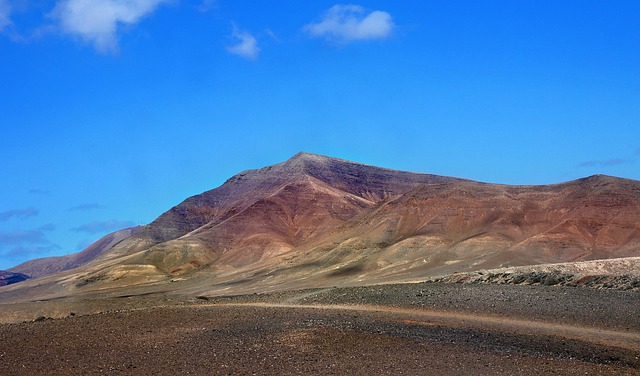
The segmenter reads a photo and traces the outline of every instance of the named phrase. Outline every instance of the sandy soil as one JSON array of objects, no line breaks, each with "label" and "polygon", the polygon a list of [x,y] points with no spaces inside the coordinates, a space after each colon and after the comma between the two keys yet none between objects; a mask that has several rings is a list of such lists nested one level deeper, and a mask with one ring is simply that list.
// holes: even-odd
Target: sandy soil
[{"label": "sandy soil", "polygon": [[462,285],[427,283],[349,288],[336,288],[232,297],[197,297],[154,296],[88,301],[49,301],[16,306],[0,304],[0,316],[17,311],[21,315],[49,312],[61,318],[0,325],[0,375],[77,374],[360,374],[493,375],[497,374],[562,375],[640,375],[640,293],[625,291],[604,291],[554,286]]}]

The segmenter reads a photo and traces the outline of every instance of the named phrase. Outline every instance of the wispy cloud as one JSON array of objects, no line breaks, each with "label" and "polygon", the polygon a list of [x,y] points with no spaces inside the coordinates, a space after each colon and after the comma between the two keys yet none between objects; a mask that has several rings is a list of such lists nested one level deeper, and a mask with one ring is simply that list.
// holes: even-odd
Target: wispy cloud
[{"label": "wispy cloud", "polygon": [[204,12],[208,12],[217,8],[218,4],[217,5],[217,0],[202,0],[202,2],[198,5],[197,10],[204,13]]},{"label": "wispy cloud", "polygon": [[48,243],[45,234],[40,230],[15,230],[13,231],[0,231],[0,245],[36,244],[44,244]]},{"label": "wispy cloud", "polygon": [[583,162],[577,165],[579,167],[609,167],[621,165],[626,164],[633,163],[632,160],[617,158],[612,158],[605,160],[592,160]]},{"label": "wispy cloud", "polygon": [[31,189],[27,192],[30,194],[39,195],[50,195],[50,191],[42,189]]},{"label": "wispy cloud", "polygon": [[50,15],[59,22],[60,29],[65,33],[76,36],[89,43],[93,44],[98,51],[104,53],[117,51],[118,45],[118,31],[124,25],[133,25],[137,23],[144,17],[152,13],[159,6],[169,0],[60,0]]},{"label": "wispy cloud", "polygon": [[382,11],[377,11],[367,12],[363,7],[356,5],[333,5],[323,16],[320,21],[306,25],[304,29],[311,37],[323,38],[329,41],[344,44],[361,40],[384,39],[390,36],[394,28],[393,19],[389,13]]},{"label": "wispy cloud", "polygon": [[43,257],[53,251],[61,249],[58,245],[50,242],[46,237],[41,228],[37,230],[28,230],[0,231],[0,259],[5,264],[14,262],[16,263],[23,262],[26,258],[39,257]]},{"label": "wispy cloud", "polygon": [[54,224],[50,223],[44,225],[39,228],[40,231],[47,231],[47,232],[51,231],[55,231],[56,227]]},{"label": "wispy cloud", "polygon": [[276,42],[280,43],[281,41],[279,37],[274,31],[269,28],[268,27],[265,31],[266,35],[270,37],[270,38]]},{"label": "wispy cloud", "polygon": [[252,34],[246,31],[241,30],[235,25],[233,25],[233,29],[231,37],[234,41],[233,45],[227,48],[228,52],[249,59],[256,59],[258,55],[260,50],[256,38]]},{"label": "wispy cloud", "polygon": [[24,209],[16,209],[7,211],[0,213],[0,222],[6,221],[15,218],[20,218],[22,219],[37,216],[40,212],[35,208],[32,207]]},{"label": "wispy cloud", "polygon": [[11,8],[9,4],[8,0],[0,0],[0,32],[2,31],[8,26],[12,24],[12,22],[10,18],[11,12]]},{"label": "wispy cloud", "polygon": [[86,204],[81,204],[70,208],[67,210],[71,212],[84,211],[90,211],[104,208],[104,206],[97,203],[90,203]]},{"label": "wispy cloud", "polygon": [[130,221],[109,220],[111,221],[95,221],[70,229],[76,232],[81,232],[91,234],[95,234],[115,231],[120,230],[126,228],[135,226],[135,222]]},{"label": "wispy cloud", "polygon": [[37,257],[46,257],[47,254],[53,251],[59,250],[62,248],[55,244],[51,244],[44,246],[36,246],[28,247],[22,246],[14,247],[4,254],[4,256],[12,257],[27,256],[37,255]]}]

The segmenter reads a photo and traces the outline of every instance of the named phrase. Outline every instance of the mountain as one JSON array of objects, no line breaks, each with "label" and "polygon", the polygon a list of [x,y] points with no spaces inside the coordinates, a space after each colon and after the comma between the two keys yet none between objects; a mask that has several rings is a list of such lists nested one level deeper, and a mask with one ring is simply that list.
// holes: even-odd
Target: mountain
[{"label": "mountain", "polygon": [[4,286],[24,281],[30,278],[28,275],[23,274],[19,273],[15,273],[7,271],[0,270],[0,286]]},{"label": "mountain", "polygon": [[463,179],[398,171],[300,152],[286,162],[236,175],[217,188],[189,198],[163,214],[153,222],[76,263],[79,267],[48,276],[40,281],[40,290],[56,296],[96,291],[121,293],[123,289],[134,289],[138,294],[153,291],[178,291],[184,293],[238,293],[340,285],[351,285],[418,280],[433,276],[503,267],[640,256],[640,181],[598,175],[561,184],[539,186],[511,186],[482,183]]}]

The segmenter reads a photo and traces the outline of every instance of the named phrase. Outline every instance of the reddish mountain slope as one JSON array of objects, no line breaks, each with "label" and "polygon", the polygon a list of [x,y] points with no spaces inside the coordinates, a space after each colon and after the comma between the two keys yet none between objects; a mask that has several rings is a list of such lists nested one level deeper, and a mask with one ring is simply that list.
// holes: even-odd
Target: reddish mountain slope
[{"label": "reddish mountain slope", "polygon": [[[110,252],[111,256],[121,256],[145,250],[155,245],[162,244],[180,238],[193,231],[201,235],[190,239],[200,245],[205,230],[221,228],[204,244],[212,244],[225,235],[223,229],[238,226],[248,229],[259,227],[259,223],[269,222],[265,226],[272,229],[268,236],[282,237],[286,232],[299,232],[297,225],[331,228],[377,203],[410,191],[420,184],[426,184],[465,181],[460,179],[390,170],[306,153],[299,153],[286,162],[256,170],[245,171],[231,178],[220,187],[188,199],[162,215],[138,234],[124,241]],[[312,224],[298,218],[293,230],[283,228],[273,229],[284,224],[270,221],[280,209],[285,213],[294,213],[299,216],[302,207],[316,220]],[[260,235],[252,232],[248,237],[260,245]],[[319,228],[306,231],[316,233],[323,231]],[[320,217],[333,218],[330,222],[323,221]],[[320,211],[311,214],[310,209],[315,207]],[[237,228],[227,234],[240,234]],[[207,252],[216,253],[216,249],[208,248]]]}]

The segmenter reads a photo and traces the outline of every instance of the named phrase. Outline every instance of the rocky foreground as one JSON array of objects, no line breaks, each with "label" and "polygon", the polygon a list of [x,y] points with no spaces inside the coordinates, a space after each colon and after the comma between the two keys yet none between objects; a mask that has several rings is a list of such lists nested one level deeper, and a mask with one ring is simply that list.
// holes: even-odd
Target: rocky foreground
[{"label": "rocky foreground", "polygon": [[27,321],[0,325],[0,375],[74,374],[221,374],[420,374],[433,375],[488,374],[640,375],[640,294],[636,292],[553,286],[482,285],[421,283],[347,288],[333,288],[228,297],[145,296],[77,301],[63,300],[17,304],[0,304],[0,316],[5,321]]}]

